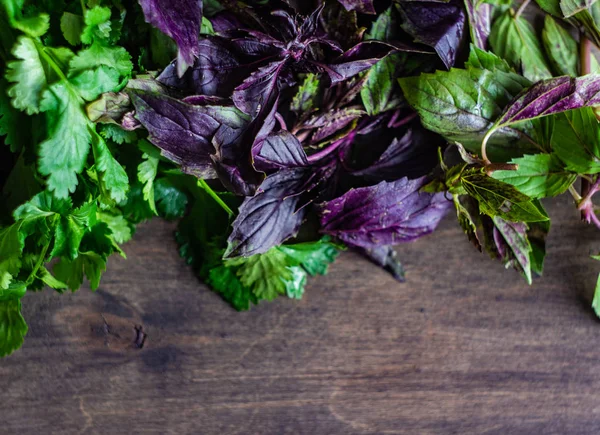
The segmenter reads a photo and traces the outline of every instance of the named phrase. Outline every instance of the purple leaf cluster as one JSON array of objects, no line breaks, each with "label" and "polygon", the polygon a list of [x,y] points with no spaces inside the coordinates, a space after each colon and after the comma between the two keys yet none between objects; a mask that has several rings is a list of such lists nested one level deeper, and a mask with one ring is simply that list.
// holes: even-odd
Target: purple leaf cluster
[{"label": "purple leaf cluster", "polygon": [[[148,20],[176,41],[181,54],[157,76],[153,90],[139,89],[130,92],[136,118],[148,132],[148,140],[161,150],[162,156],[178,165],[183,172],[205,179],[218,191],[227,190],[244,198],[232,224],[225,257],[248,256],[265,252],[300,234],[325,233],[358,250],[401,280],[404,273],[390,245],[414,240],[433,231],[452,203],[444,195],[420,192],[436,162],[436,149],[443,144],[438,136],[425,132],[413,111],[404,103],[397,83],[386,95],[390,103],[384,112],[369,117],[359,96],[374,65],[393,54],[399,53],[395,67],[402,71],[407,58],[432,57],[431,48],[437,51],[443,64],[451,66],[460,47],[465,23],[465,9],[453,0],[448,3],[426,2],[428,15],[422,17],[419,38],[415,38],[420,2],[400,3],[397,7],[405,34],[396,29],[376,29],[374,3],[370,0],[340,0],[340,4],[329,2],[270,1],[268,6],[223,1],[224,10],[209,18],[215,33],[200,35],[201,4],[180,1],[169,4],[141,0]],[[380,33],[399,35],[393,40],[366,39],[356,19],[373,23],[373,35]],[[197,8],[185,17],[190,26],[171,26],[179,12]],[[351,35],[352,46],[339,35]],[[342,18],[323,21],[323,16]],[[430,16],[434,8],[437,18]]]}]

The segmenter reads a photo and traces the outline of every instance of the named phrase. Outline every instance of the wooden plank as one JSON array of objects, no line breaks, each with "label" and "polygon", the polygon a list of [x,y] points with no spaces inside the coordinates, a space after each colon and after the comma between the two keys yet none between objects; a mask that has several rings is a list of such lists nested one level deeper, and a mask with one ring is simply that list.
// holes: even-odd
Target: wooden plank
[{"label": "wooden plank", "polygon": [[505,270],[469,245],[450,215],[436,235],[398,248],[408,271],[408,282],[403,286],[353,253],[344,253],[328,276],[312,280],[303,301],[281,299],[238,314],[198,281],[177,254],[172,224],[156,221],[141,226],[135,240],[125,247],[129,260],[113,257],[99,291],[60,295],[48,291],[27,296],[23,302],[30,330],[23,350],[0,362],[0,397],[2,401],[2,433],[39,434],[63,433],[228,434],[399,434],[470,433],[505,434],[598,433],[600,429],[600,325],[589,307],[599,265],[588,258],[589,251],[600,249],[598,231],[580,223],[569,199],[555,200],[550,208],[554,223],[545,277],[528,287],[516,272]]}]

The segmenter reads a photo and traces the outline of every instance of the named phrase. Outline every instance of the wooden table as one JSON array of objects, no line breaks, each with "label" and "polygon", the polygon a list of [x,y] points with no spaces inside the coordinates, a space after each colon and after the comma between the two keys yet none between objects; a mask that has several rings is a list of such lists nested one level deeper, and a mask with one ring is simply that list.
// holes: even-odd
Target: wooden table
[{"label": "wooden table", "polygon": [[281,299],[238,314],[197,280],[177,254],[172,224],[156,221],[141,226],[135,238],[125,249],[130,259],[112,258],[99,290],[58,296],[50,291],[26,296],[24,314],[31,327],[23,349],[0,363],[1,434],[9,434],[289,434],[596,434],[600,432],[600,324],[589,307],[599,265],[587,257],[590,250],[600,250],[600,232],[580,223],[567,197],[553,202],[549,210],[555,222],[549,242],[549,256],[544,277],[529,287],[515,271],[508,271],[471,247],[450,215],[436,234],[398,249],[408,271],[408,282],[404,286],[353,253],[344,253],[329,275],[311,281],[303,301]]}]

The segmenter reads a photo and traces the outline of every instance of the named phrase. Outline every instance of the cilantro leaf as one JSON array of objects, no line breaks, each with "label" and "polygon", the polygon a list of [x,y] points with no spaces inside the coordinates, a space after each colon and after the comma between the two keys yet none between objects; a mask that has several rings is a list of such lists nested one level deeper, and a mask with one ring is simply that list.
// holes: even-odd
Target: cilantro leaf
[{"label": "cilantro leaf", "polygon": [[156,207],[159,215],[167,220],[171,220],[183,217],[185,213],[188,202],[188,197],[180,188],[167,177],[160,177],[154,184],[154,195],[156,203]]},{"label": "cilantro leaf", "polygon": [[277,248],[300,265],[312,276],[319,274],[324,276],[327,272],[329,264],[333,263],[339,254],[337,246],[330,242],[330,237],[326,236],[320,240],[313,242],[307,242],[296,244],[281,245]]},{"label": "cilantro leaf", "polygon": [[260,299],[273,300],[278,296],[286,293],[286,281],[290,281],[293,277],[291,272],[287,267],[286,255],[277,249],[271,249],[265,253],[251,256],[226,260],[225,264],[229,267],[234,266],[238,266],[237,274],[242,284],[247,287],[252,288],[253,293]]},{"label": "cilantro leaf", "polygon": [[258,299],[251,291],[249,287],[243,285],[235,272],[235,268],[225,266],[221,265],[210,270],[207,280],[207,284],[211,286],[213,290],[218,293],[238,311],[248,310],[251,303],[257,303]]},{"label": "cilantro leaf", "polygon": [[154,195],[154,181],[157,175],[159,158],[150,156],[148,154],[144,153],[142,157],[144,160],[138,166],[138,171],[137,173],[138,181],[143,184],[143,194],[144,200],[148,202],[150,208],[154,214],[158,214],[156,207]]},{"label": "cilantro leaf", "polygon": [[60,24],[61,30],[66,41],[71,45],[75,46],[81,43],[81,34],[83,30],[84,26],[84,20],[82,16],[74,14],[70,12],[64,12],[61,17]]},{"label": "cilantro leaf", "polygon": [[42,175],[48,176],[47,181],[48,187],[59,198],[66,198],[69,194],[74,192],[78,183],[77,176],[84,168],[90,146],[91,136],[87,118],[81,108],[81,102],[78,96],[74,94],[68,83],[60,82],[54,84],[45,92],[41,106],[41,110],[47,112],[49,136],[40,146],[40,153],[39,170]]},{"label": "cilantro leaf", "polygon": [[21,36],[14,47],[12,53],[17,60],[12,61],[7,64],[7,68],[5,76],[8,81],[14,84],[9,88],[7,93],[12,99],[12,103],[15,108],[25,111],[29,115],[39,113],[42,100],[42,95],[47,86],[47,79],[44,67],[34,40],[25,36]]},{"label": "cilantro leaf", "polygon": [[24,337],[29,329],[21,313],[21,301],[17,299],[15,300],[0,300],[0,358],[8,355],[23,345]]},{"label": "cilantro leaf", "polygon": [[132,235],[132,230],[130,225],[126,219],[124,218],[122,214],[116,214],[116,211],[113,210],[111,213],[107,212],[99,212],[97,216],[99,222],[103,222],[107,224],[111,231],[113,239],[119,244],[125,243],[131,239]]},{"label": "cilantro leaf", "polygon": [[21,267],[21,258],[23,245],[19,231],[21,225],[14,224],[5,228],[0,228],[0,295],[2,295],[2,290],[8,289],[13,279],[18,273]]},{"label": "cilantro leaf", "polygon": [[129,182],[127,174],[124,169],[111,153],[103,138],[93,130],[93,152],[96,163],[95,167],[100,174],[100,181],[101,189],[104,193],[106,203],[113,199],[117,203],[123,202],[126,198],[127,191],[129,190]]},{"label": "cilantro leaf", "polygon": [[54,273],[57,279],[65,283],[71,291],[75,291],[82,286],[84,274],[88,278],[92,290],[96,290],[99,286],[101,275],[106,269],[106,259],[102,256],[93,252],[82,252],[73,260],[62,257],[58,263],[54,266]]},{"label": "cilantro leaf", "polygon": [[44,13],[37,15],[37,16],[23,17],[22,12],[25,0],[3,0],[3,6],[5,10],[11,26],[33,37],[38,37],[43,35],[48,31],[50,23],[50,18],[48,14]]}]

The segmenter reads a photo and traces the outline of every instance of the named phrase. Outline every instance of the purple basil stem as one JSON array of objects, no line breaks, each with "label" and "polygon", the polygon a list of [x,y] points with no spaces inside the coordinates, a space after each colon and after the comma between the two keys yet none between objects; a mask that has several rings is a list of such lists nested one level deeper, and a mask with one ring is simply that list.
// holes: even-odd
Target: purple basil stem
[{"label": "purple basil stem", "polygon": [[462,41],[466,19],[464,11],[463,0],[451,0],[447,2],[413,0],[398,2],[399,10],[403,19],[401,28],[414,38],[415,42],[419,42],[434,48],[437,53],[448,69],[454,65]]},{"label": "purple basil stem", "polygon": [[540,81],[529,88],[521,92],[507,107],[496,123],[499,127],[517,122],[554,114],[566,111],[600,104],[600,74],[591,74],[586,76],[575,78],[564,76]]},{"label": "purple basil stem", "polygon": [[357,12],[368,14],[375,14],[376,12],[373,4],[373,0],[338,0],[344,7],[348,11],[354,10]]},{"label": "purple basil stem", "polygon": [[280,244],[296,234],[303,220],[305,213],[304,209],[298,210],[301,195],[306,189],[308,176],[310,179],[310,169],[304,168],[292,168],[282,170],[267,177],[253,197],[246,198],[239,210],[239,214],[233,224],[233,229],[228,241],[228,248],[224,257],[249,256],[266,252],[271,248]]},{"label": "purple basil stem", "polygon": [[145,16],[146,21],[174,40],[178,47],[178,56],[177,67],[178,75],[181,77],[190,66],[193,65],[195,57],[199,54],[198,44],[202,18],[202,0],[139,0]]},{"label": "purple basil stem", "polygon": [[432,194],[418,192],[427,179],[410,180],[403,178],[393,182],[382,182],[374,186],[353,189],[337,199],[324,203],[320,207],[320,217],[322,232],[336,237],[351,246],[370,248],[379,245],[393,245],[398,243],[411,241],[430,233],[435,229],[442,218],[452,205],[451,201],[447,200],[443,193]]}]

